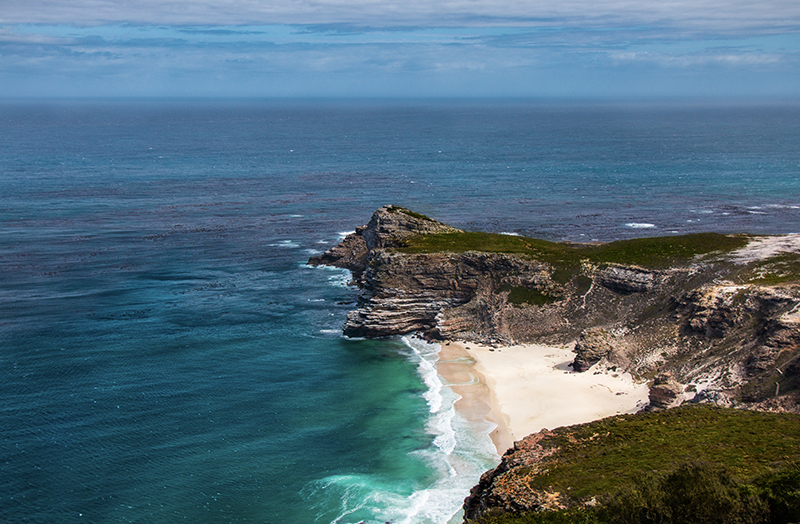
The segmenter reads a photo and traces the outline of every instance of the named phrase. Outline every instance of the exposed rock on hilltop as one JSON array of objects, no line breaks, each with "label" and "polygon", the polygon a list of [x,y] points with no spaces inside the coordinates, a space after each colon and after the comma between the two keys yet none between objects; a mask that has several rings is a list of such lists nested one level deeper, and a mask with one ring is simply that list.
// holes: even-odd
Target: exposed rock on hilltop
[{"label": "exposed rock on hilltop", "polygon": [[798,418],[760,419],[764,414],[697,406],[675,407],[687,401],[762,410],[800,412],[800,236],[766,237],[708,234],[630,240],[599,245],[560,244],[528,238],[461,231],[399,207],[389,206],[377,210],[370,221],[328,252],[308,262],[350,268],[361,288],[357,309],[349,313],[343,332],[350,336],[377,337],[419,332],[430,338],[475,340],[486,343],[534,342],[564,344],[575,340],[573,370],[583,373],[601,361],[651,380],[649,413],[617,417],[528,436],[506,453],[498,467],[484,474],[464,504],[466,519],[547,509],[593,507],[602,498],[634,481],[631,474],[668,470],[678,460],[706,460],[739,468],[752,458],[741,449],[774,449],[776,442],[784,446],[773,459],[757,452],[753,464],[797,461]]},{"label": "exposed rock on hilltop", "polygon": [[321,255],[310,259],[309,263],[313,265],[329,265],[351,270],[358,279],[366,269],[368,264],[368,255],[382,249],[402,246],[406,240],[414,236],[439,233],[462,232],[425,216],[397,206],[388,205],[381,208],[376,211],[367,225],[356,228],[355,232],[346,236],[339,244]]},{"label": "exposed rock on hilltop", "polygon": [[[375,337],[421,332],[430,338],[474,340],[487,343],[532,342],[564,344],[576,340],[574,370],[583,372],[601,360],[650,380],[660,373],[670,373],[669,392],[656,390],[656,405],[688,400],[726,405],[758,402],[796,390],[800,369],[800,255],[800,240],[791,236],[754,238],[742,235],[704,234],[631,240],[599,245],[560,244],[529,238],[462,231],[399,207],[387,206],[375,212],[370,221],[331,250],[308,261],[351,269],[361,290],[357,309],[349,314],[343,330],[348,336]],[[787,409],[799,409],[789,396],[784,401],[772,403]]]}]

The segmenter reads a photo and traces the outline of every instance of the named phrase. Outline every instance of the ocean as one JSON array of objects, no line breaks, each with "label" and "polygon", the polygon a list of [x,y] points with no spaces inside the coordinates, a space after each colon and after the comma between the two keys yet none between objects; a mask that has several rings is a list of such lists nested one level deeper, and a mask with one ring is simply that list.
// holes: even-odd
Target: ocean
[{"label": "ocean", "polygon": [[308,257],[329,248],[384,204],[399,204],[458,227],[580,242],[706,231],[776,234],[800,232],[800,104],[618,103],[507,101],[7,101],[0,104],[0,523],[371,523],[444,524],[458,519],[459,506],[481,474],[499,460],[484,427],[470,426],[452,409],[456,397],[435,371],[438,346],[410,337],[375,340],[343,339],[340,329],[358,294],[345,270],[306,266]]}]

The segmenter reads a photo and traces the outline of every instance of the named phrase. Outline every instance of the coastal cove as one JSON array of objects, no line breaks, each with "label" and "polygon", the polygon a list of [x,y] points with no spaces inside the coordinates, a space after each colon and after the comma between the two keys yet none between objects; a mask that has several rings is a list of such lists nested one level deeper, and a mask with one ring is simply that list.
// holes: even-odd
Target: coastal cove
[{"label": "coastal cove", "polygon": [[[574,358],[571,346],[553,347],[539,345],[491,346],[467,342],[444,343],[437,367],[447,384],[462,397],[454,404],[469,420],[487,406],[491,409],[484,417],[498,426],[490,435],[501,456],[517,441],[528,435],[542,430],[588,422],[619,414],[638,412],[647,405],[649,390],[645,381],[635,381],[629,373],[610,369],[601,365],[593,367],[590,373],[575,373],[570,366]],[[465,385],[456,381],[466,373],[472,380]],[[451,370],[455,361],[468,369]]]},{"label": "coastal cove", "polygon": [[[659,403],[722,401],[784,410],[793,390],[795,256],[789,252],[800,231],[800,107],[791,104],[573,103],[522,101],[313,101],[89,100],[31,101],[0,102],[0,452],[3,468],[0,521],[63,524],[142,522],[326,524],[442,524],[452,519],[483,474],[500,463],[499,451],[529,431],[561,423],[548,418],[522,428],[510,408],[533,401],[516,397],[504,406],[500,389],[524,378],[493,367],[523,346],[562,356],[528,375],[579,381],[619,379],[629,370],[638,382],[652,387],[662,370],[673,374],[655,389]],[[390,249],[375,258],[374,272],[306,263],[337,246],[388,202],[470,234]],[[727,241],[728,258],[700,253],[718,281],[637,258],[638,271],[617,267],[644,236],[694,239],[687,252],[696,254]],[[490,251],[481,257],[447,254],[444,240]],[[559,246],[602,244],[625,248],[578,253]],[[556,385],[528,394],[561,400],[572,398]],[[680,347],[689,347],[701,366],[682,371]],[[404,331],[392,330],[385,313],[398,304]],[[654,347],[628,363],[616,361],[632,347]],[[410,290],[402,297],[365,293],[367,281],[376,290]],[[566,370],[567,353],[577,358],[582,374]],[[760,317],[767,320],[762,338],[750,336]],[[542,249],[548,259],[534,264],[529,248]],[[491,438],[502,422],[511,428],[506,436]],[[544,321],[531,322],[533,311],[549,312]],[[659,251],[681,262],[686,254]]]},{"label": "coastal cove", "polygon": [[[462,231],[400,206],[387,205],[377,210],[369,221],[324,254],[310,258],[309,265],[330,265],[351,270],[360,289],[357,309],[350,311],[343,329],[344,335],[377,338],[414,332],[439,343],[436,373],[456,396],[453,407],[478,430],[486,421],[492,425],[489,435],[502,458],[499,466],[483,475],[464,503],[464,521],[515,522],[514,514],[582,508],[596,518],[596,495],[611,507],[625,495],[585,491],[581,485],[560,486],[569,493],[538,484],[540,476],[550,480],[547,458],[572,444],[538,444],[553,436],[605,418],[625,420],[625,414],[671,410],[687,402],[744,409],[800,413],[800,287],[800,242],[797,235],[765,237],[711,234],[643,238],[605,244],[561,244],[523,237]],[[784,503],[764,499],[760,508],[741,509],[749,514]],[[686,466],[689,475],[729,475]],[[671,464],[675,470],[662,472],[668,478],[682,469],[682,464]],[[790,475],[793,462],[788,457],[783,466]]]}]

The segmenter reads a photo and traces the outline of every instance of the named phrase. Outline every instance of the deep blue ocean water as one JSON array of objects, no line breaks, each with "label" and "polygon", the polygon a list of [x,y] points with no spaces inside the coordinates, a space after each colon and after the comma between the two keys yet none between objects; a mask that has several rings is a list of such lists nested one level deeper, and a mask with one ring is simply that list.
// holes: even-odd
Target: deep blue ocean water
[{"label": "deep blue ocean water", "polygon": [[0,104],[0,523],[359,523],[445,523],[483,471],[497,460],[484,429],[467,426],[452,409],[453,394],[436,379],[436,347],[412,339],[350,340],[340,337],[340,327],[356,296],[345,271],[305,266],[308,257],[330,247],[383,204],[397,203],[462,228],[511,232],[557,240],[601,240],[702,231],[768,233],[800,232],[800,105],[574,104],[459,102],[300,102],[9,102]]}]

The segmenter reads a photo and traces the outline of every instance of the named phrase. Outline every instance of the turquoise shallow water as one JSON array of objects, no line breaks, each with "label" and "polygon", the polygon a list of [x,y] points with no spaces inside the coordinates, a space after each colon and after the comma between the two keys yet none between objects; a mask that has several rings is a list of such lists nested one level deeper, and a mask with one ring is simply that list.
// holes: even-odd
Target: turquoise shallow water
[{"label": "turquoise shallow water", "polygon": [[137,103],[31,103],[0,106],[0,522],[79,522],[444,523],[479,477],[497,458],[481,428],[470,428],[451,410],[454,397],[437,379],[433,365],[436,348],[413,340],[346,340],[340,336],[341,325],[356,296],[344,271],[306,266],[307,257],[331,246],[383,204],[398,203],[461,227],[573,240],[602,239],[706,230],[781,233],[800,232],[800,112],[797,107],[567,106],[524,104],[310,104],[141,102]]}]

